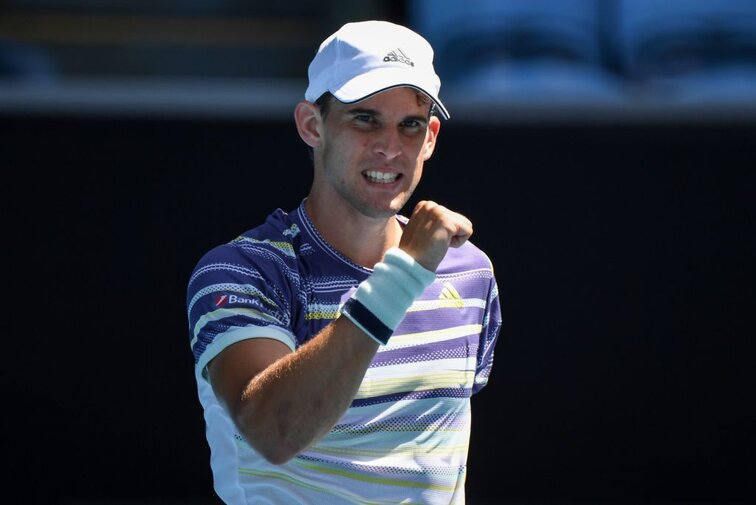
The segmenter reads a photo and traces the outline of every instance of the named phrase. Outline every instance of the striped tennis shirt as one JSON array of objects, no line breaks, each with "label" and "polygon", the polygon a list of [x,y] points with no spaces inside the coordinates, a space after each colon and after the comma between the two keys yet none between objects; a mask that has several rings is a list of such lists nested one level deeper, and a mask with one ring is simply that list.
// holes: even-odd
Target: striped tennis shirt
[{"label": "striped tennis shirt", "polygon": [[[459,248],[451,248],[437,269],[436,280],[414,302],[386,346],[380,346],[349,408],[329,434],[283,465],[271,465],[244,440],[214,394],[205,372],[208,362],[230,344],[249,338],[274,338],[295,350],[338,316],[341,308],[357,286],[373,272],[343,257],[320,236],[305,211],[304,200],[293,212],[273,211],[263,224],[207,252],[194,267],[187,289],[187,312],[199,399],[203,407],[216,493],[228,504],[463,504],[471,422],[470,397],[487,384],[501,322],[497,284],[489,258],[469,241]],[[396,216],[404,224],[407,218]]]}]

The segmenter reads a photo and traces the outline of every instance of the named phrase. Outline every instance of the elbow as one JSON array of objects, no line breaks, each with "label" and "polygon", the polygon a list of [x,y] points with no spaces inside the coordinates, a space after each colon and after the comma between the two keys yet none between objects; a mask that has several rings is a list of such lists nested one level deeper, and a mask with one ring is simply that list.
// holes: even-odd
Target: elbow
[{"label": "elbow", "polygon": [[304,448],[297,445],[295,441],[283,434],[278,426],[267,429],[262,428],[262,423],[237,423],[237,427],[247,443],[269,463],[276,465],[281,465],[286,463],[299,454]]},{"label": "elbow", "polygon": [[289,447],[285,442],[280,440],[275,437],[260,437],[254,438],[248,435],[244,435],[248,443],[252,447],[269,463],[276,465],[282,465],[288,462],[297,455],[300,451]]},{"label": "elbow", "polygon": [[268,463],[275,465],[282,465],[288,462],[298,454],[298,452],[286,450],[280,447],[269,447],[258,451]]}]

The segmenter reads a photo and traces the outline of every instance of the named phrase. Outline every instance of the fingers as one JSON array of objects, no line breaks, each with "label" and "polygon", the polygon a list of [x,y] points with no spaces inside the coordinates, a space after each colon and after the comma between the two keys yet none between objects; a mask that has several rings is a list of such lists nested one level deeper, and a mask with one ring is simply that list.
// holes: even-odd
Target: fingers
[{"label": "fingers", "polygon": [[473,233],[472,223],[466,217],[432,201],[420,201],[415,207],[408,223],[404,230],[400,244],[401,248],[427,269],[434,271],[445,255],[449,247],[459,247],[465,243]]}]

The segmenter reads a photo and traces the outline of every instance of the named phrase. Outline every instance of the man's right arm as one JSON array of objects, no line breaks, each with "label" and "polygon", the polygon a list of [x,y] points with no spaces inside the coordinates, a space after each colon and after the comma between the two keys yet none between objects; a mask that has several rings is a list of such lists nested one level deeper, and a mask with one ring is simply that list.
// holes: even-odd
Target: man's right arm
[{"label": "man's right arm", "polygon": [[[378,348],[378,343],[343,314],[294,352],[282,343],[272,339],[256,338],[232,344],[208,364],[209,379],[215,393],[248,443],[273,464],[284,463],[327,434],[349,407]],[[434,272],[449,247],[460,247],[473,234],[470,220],[433,202],[422,201],[417,204],[402,236],[399,247],[427,270]]]},{"label": "man's right arm", "polygon": [[313,338],[293,353],[281,342],[271,339],[259,338],[242,341],[231,345],[212,360],[208,366],[209,379],[214,391],[231,416],[246,441],[273,464],[284,463],[326,434],[336,423],[349,406],[357,391],[368,367],[379,345],[345,317],[339,317]]}]

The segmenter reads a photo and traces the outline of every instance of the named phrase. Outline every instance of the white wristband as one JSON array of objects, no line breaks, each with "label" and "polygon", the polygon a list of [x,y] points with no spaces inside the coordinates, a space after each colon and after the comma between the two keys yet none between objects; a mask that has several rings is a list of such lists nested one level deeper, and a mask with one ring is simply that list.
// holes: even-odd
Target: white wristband
[{"label": "white wristband", "polygon": [[384,256],[383,261],[375,265],[373,273],[361,284],[342,309],[342,313],[370,336],[383,345],[387,343],[392,333],[399,324],[414,301],[436,278],[436,274],[426,269],[405,252],[397,247],[388,250]]}]

